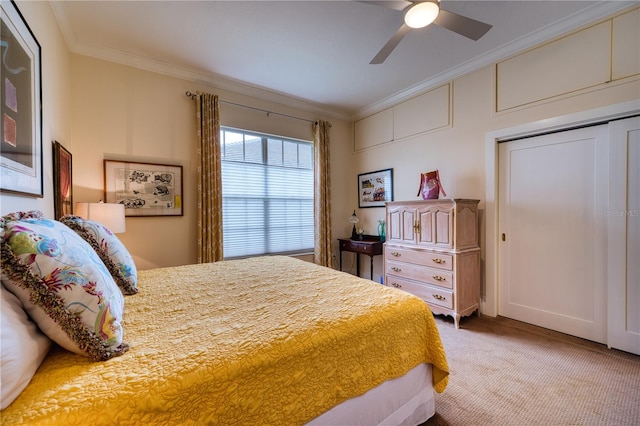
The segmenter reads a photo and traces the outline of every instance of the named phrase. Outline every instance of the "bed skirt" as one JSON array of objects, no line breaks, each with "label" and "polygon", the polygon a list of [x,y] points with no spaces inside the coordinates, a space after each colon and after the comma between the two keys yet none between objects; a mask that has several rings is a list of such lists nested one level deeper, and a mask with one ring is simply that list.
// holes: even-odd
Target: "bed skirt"
[{"label": "bed skirt", "polygon": [[430,364],[420,364],[400,378],[389,380],[374,388],[364,394],[341,403],[308,423],[307,426],[353,426],[392,425],[417,425],[424,422],[435,414],[434,392],[432,382],[432,368]]}]

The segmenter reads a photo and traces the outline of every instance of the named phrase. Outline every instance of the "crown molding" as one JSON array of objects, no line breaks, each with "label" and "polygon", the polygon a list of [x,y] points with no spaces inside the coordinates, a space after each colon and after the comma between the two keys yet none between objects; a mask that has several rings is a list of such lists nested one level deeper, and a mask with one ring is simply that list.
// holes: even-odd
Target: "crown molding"
[{"label": "crown molding", "polygon": [[325,105],[292,96],[217,74],[198,71],[181,67],[139,55],[123,52],[115,49],[90,47],[78,41],[67,20],[63,2],[52,1],[50,4],[70,52],[106,61],[120,64],[205,85],[270,102],[323,116],[346,121],[350,121],[350,116],[347,112],[329,108]]},{"label": "crown molding", "polygon": [[139,55],[129,54],[121,51],[105,48],[97,49],[80,46],[71,51],[74,53],[128,66],[139,69],[173,77],[247,96],[308,112],[346,121],[350,120],[350,115],[333,109],[329,109],[324,105],[287,95],[258,86],[212,73],[201,72],[184,68]]},{"label": "crown molding", "polygon": [[275,103],[324,116],[347,121],[355,121],[386,109],[482,68],[493,64],[532,47],[596,22],[637,4],[637,1],[614,1],[599,1],[592,6],[558,22],[553,23],[535,32],[519,38],[488,53],[467,61],[452,69],[436,75],[371,104],[353,113],[292,96],[217,74],[187,69],[139,55],[130,54],[113,49],[89,47],[78,41],[66,19],[64,2],[50,1],[51,7],[68,47],[71,52],[148,71],[170,76]]}]

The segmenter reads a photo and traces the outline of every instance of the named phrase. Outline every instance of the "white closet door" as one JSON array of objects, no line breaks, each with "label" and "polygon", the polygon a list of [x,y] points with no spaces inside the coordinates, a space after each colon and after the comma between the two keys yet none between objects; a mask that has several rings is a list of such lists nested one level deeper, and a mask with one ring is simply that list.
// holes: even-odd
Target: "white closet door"
[{"label": "white closet door", "polygon": [[606,342],[606,220],[604,213],[607,207],[608,191],[607,183],[608,173],[607,125],[602,125],[501,143],[499,147],[499,230],[500,234],[499,267],[499,314],[508,317],[602,343]]},{"label": "white closet door", "polygon": [[609,220],[608,251],[608,272],[609,277],[608,300],[608,346],[640,355],[640,118],[636,117],[610,123],[610,193],[609,206],[606,212]]}]

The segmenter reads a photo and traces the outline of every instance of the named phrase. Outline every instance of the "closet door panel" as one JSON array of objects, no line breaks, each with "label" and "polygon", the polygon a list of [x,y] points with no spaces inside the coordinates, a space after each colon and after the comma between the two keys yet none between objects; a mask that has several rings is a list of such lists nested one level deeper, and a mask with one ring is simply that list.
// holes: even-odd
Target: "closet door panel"
[{"label": "closet door panel", "polygon": [[640,118],[637,117],[610,123],[610,172],[610,203],[606,212],[608,221],[608,346],[640,355]]},{"label": "closet door panel", "polygon": [[606,339],[606,220],[602,212],[606,209],[608,168],[607,151],[607,126],[603,125],[502,143],[499,147],[499,230],[500,234],[499,267],[499,314],[508,317],[603,343]]}]

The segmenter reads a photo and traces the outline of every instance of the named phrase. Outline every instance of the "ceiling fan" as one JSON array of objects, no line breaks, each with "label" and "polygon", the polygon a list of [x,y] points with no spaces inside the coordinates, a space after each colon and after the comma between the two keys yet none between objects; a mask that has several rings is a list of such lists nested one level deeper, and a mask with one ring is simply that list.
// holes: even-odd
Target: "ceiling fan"
[{"label": "ceiling fan", "polygon": [[404,13],[404,22],[396,32],[371,61],[370,64],[382,64],[408,32],[413,28],[422,28],[432,23],[438,25],[475,41],[476,41],[486,34],[492,27],[492,25],[463,16],[440,8],[440,0],[413,1],[407,0],[398,0],[394,1],[360,1],[401,11]]}]

